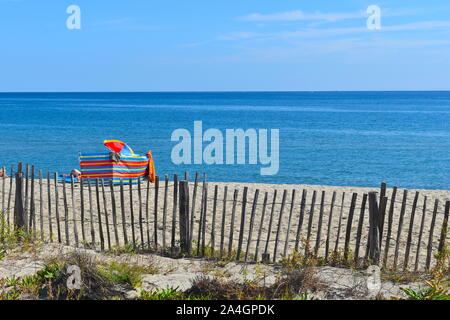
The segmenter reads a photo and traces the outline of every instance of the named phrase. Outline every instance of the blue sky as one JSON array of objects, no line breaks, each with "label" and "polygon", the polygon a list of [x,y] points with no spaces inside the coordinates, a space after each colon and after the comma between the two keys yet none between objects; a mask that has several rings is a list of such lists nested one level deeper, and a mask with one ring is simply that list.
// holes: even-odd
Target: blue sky
[{"label": "blue sky", "polygon": [[[84,0],[0,0],[0,91],[199,91],[346,90],[450,90],[450,3],[446,0],[372,1],[354,0],[334,1],[264,0],[228,1],[223,0],[165,1],[142,0],[126,1]],[[67,7],[73,3],[81,8],[81,30],[66,29]],[[368,5],[378,5],[381,9],[381,30],[367,30],[366,25]]]}]

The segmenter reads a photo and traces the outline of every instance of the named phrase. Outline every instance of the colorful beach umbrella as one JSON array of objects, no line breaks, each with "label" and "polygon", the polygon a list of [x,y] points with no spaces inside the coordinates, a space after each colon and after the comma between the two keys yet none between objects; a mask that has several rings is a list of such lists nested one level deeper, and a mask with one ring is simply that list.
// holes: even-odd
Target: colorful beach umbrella
[{"label": "colorful beach umbrella", "polygon": [[134,151],[125,143],[121,141],[117,140],[105,140],[104,143],[104,145],[112,151],[117,153],[121,153],[123,155],[134,155]]}]

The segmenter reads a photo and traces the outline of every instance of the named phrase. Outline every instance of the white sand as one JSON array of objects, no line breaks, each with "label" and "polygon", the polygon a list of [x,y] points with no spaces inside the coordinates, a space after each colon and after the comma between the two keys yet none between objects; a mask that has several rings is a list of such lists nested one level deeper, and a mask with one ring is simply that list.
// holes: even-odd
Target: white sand
[{"label": "white sand", "polygon": [[[319,245],[319,255],[324,255],[332,195],[336,191],[336,197],[331,224],[329,242],[329,251],[334,249],[338,232],[342,195],[345,194],[339,243],[339,249],[344,247],[345,237],[352,194],[358,194],[350,235],[350,249],[354,252],[363,194],[380,189],[350,187],[238,183],[218,183],[208,182],[208,191],[206,244],[211,246],[211,235],[214,235],[216,252],[220,249],[224,188],[228,186],[225,220],[224,249],[228,250],[234,189],[238,190],[233,237],[233,249],[237,249],[238,245],[240,225],[243,204],[242,199],[244,187],[248,187],[245,222],[242,252],[246,252],[253,201],[255,190],[260,190],[255,212],[250,253],[254,253],[257,243],[258,234],[261,226],[261,240],[259,246],[259,257],[265,249],[274,193],[277,189],[277,195],[268,249],[272,259],[274,251],[283,192],[288,190],[283,213],[278,241],[277,258],[283,255],[287,236],[289,235],[287,253],[292,252],[295,246],[300,213],[300,204],[303,190],[307,190],[305,213],[300,238],[307,238],[308,223],[311,212],[311,202],[313,191],[317,192],[311,229],[310,246],[315,247],[317,238],[322,192],[325,192],[321,233]],[[439,200],[432,245],[433,249],[437,249],[443,221],[445,201],[450,200],[450,190],[408,190],[405,214],[400,237],[398,265],[403,265],[407,238],[415,192],[420,192],[413,225],[412,242],[409,257],[409,266],[414,268],[421,224],[424,200],[425,195],[427,200],[419,259],[419,267],[424,268],[434,201]],[[147,247],[149,233],[152,246],[154,241],[154,204],[155,194],[154,185],[150,184],[148,207],[148,221],[146,207],[147,183],[143,183],[142,187],[140,208],[137,186],[133,186],[133,208],[135,224],[135,237],[137,242],[141,243],[141,236],[138,219],[141,207],[144,243]],[[166,224],[163,228],[163,219],[165,182],[161,180],[159,190],[158,213],[158,245],[170,246],[173,209],[173,183],[169,181],[166,205]],[[395,203],[389,254],[390,262],[395,251],[403,191],[399,189]],[[92,243],[88,186],[84,186],[84,225],[86,242]],[[72,202],[70,183],[66,185],[68,216],[68,234],[71,243],[75,243]],[[46,237],[49,237],[47,180],[43,180],[42,197],[43,229]],[[124,186],[124,208],[128,239],[132,236],[130,196],[129,186]],[[114,192],[117,211],[117,228],[119,239],[119,244],[123,246],[123,231],[121,214],[120,187],[115,185]],[[75,185],[75,213],[79,240],[82,244],[81,206],[79,185]],[[98,249],[100,243],[98,223],[98,215],[95,186],[92,186],[92,211],[95,234],[95,245]],[[65,221],[64,200],[62,184],[58,184],[59,211],[62,241],[65,242]],[[200,214],[200,204],[202,193],[202,183],[199,183],[195,205],[194,232],[194,240],[197,240]],[[110,187],[106,186],[107,215],[109,224],[111,244],[116,245],[114,237]],[[368,202],[366,208],[359,256],[365,256],[368,230]],[[51,180],[51,213],[53,224],[53,238],[57,240],[54,180]],[[35,183],[36,227],[40,231],[40,213],[41,207],[39,182]],[[105,247],[108,247],[106,232],[103,196],[100,193],[100,208],[103,227]],[[215,186],[218,186],[218,199],[216,207],[216,218],[214,232],[212,230]],[[267,191],[268,197],[264,220],[261,225],[262,204]],[[7,209],[10,179],[5,180],[5,209]],[[389,211],[392,189],[387,189],[388,202],[386,211]],[[383,255],[387,232],[385,226],[383,238]],[[179,226],[177,222],[176,227],[176,241],[179,239]],[[191,206],[194,184],[190,182]],[[294,204],[291,209],[293,189],[296,193]],[[300,240],[300,249],[304,251],[304,243]],[[9,207],[14,206],[14,194]],[[178,222],[179,214],[176,209],[175,215]],[[288,233],[289,217],[291,217],[290,229]],[[386,213],[386,226],[389,217]]]}]

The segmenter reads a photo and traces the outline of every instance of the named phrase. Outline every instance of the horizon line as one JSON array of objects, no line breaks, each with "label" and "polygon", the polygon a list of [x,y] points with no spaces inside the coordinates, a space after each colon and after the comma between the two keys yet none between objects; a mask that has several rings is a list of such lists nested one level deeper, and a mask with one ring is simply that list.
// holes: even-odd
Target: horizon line
[{"label": "horizon line", "polygon": [[347,93],[356,92],[371,92],[375,93],[380,92],[450,92],[450,89],[437,89],[435,90],[207,90],[203,91],[199,90],[171,90],[149,91],[0,91],[0,94],[24,94],[47,93],[51,94],[66,93],[294,93],[337,92]]}]

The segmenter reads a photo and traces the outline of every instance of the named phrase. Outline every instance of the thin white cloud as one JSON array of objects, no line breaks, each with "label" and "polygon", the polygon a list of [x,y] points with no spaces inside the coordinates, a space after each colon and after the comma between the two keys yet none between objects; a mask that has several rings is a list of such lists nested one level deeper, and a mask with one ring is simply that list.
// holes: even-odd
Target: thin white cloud
[{"label": "thin white cloud", "polygon": [[330,21],[336,21],[340,20],[360,18],[366,15],[364,11],[355,12],[347,13],[323,13],[319,12],[311,13],[306,13],[300,10],[290,11],[270,14],[252,13],[240,18],[240,20],[247,21],[259,22],[278,21],[315,21],[319,20]]},{"label": "thin white cloud", "polygon": [[421,22],[417,22],[399,25],[387,26],[381,26],[380,30],[373,31],[363,27],[335,28],[306,28],[299,30],[268,33],[237,32],[229,33],[218,38],[220,40],[232,40],[265,39],[270,40],[296,38],[314,38],[352,34],[383,32],[410,31],[423,31],[436,30],[440,29],[444,31],[450,28],[450,21],[425,21]]}]

